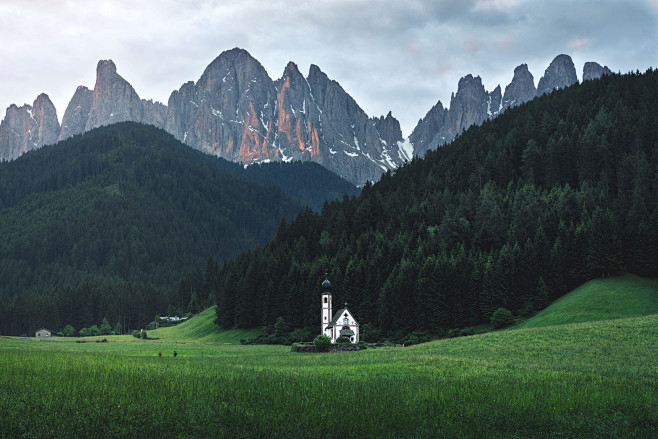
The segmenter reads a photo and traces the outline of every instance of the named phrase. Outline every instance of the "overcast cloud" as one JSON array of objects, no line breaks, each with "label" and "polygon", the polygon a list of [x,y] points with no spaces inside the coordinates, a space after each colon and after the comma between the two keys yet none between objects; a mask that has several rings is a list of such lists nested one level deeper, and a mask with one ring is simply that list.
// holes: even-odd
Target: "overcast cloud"
[{"label": "overcast cloud", "polygon": [[309,0],[305,1],[261,0],[219,1],[183,0],[67,0],[2,0],[0,4],[0,106],[31,104],[39,93],[46,92],[54,103],[60,120],[77,86],[94,87],[96,63],[101,59],[113,59],[119,74],[132,84],[140,97],[166,103],[171,92],[189,80],[197,81],[207,65],[223,51],[236,47],[244,48],[263,64],[272,79],[280,77],[288,61],[294,61],[305,75],[311,64],[316,64],[332,79],[338,81],[371,117],[391,112],[400,121],[405,136],[439,99],[447,107],[461,77],[467,74],[480,75],[488,92],[500,84],[503,89],[511,80],[515,66],[526,62],[537,83],[551,60],[561,52],[572,56],[580,79],[584,62],[593,60],[623,73],[658,66],[658,0],[505,0],[405,1]]}]

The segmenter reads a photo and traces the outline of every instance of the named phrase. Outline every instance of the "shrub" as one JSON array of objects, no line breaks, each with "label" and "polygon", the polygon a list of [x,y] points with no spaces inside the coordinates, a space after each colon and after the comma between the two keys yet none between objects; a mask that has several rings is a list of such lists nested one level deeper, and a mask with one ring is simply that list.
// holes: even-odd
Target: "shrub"
[{"label": "shrub", "polygon": [[351,342],[349,338],[349,337],[344,336],[340,336],[336,339],[336,343],[339,344],[350,344]]},{"label": "shrub", "polygon": [[75,330],[70,324],[65,326],[62,332],[64,336],[66,336],[70,337],[75,335]]},{"label": "shrub", "polygon": [[313,341],[314,346],[315,346],[317,351],[320,352],[327,352],[332,343],[331,342],[331,338],[325,335],[318,335]]},{"label": "shrub", "polygon": [[101,332],[97,325],[92,325],[89,329],[89,335],[92,336],[100,336],[101,334]]},{"label": "shrub", "polygon": [[294,342],[311,342],[314,338],[312,328],[308,327],[302,328],[298,328],[293,330],[290,334],[289,338]]},{"label": "shrub", "polygon": [[496,310],[491,317],[490,323],[497,329],[507,326],[511,325],[513,322],[513,316],[511,312],[507,309],[501,307]]},{"label": "shrub", "polygon": [[138,330],[133,330],[132,332],[132,336],[137,338],[141,338],[141,332]]}]

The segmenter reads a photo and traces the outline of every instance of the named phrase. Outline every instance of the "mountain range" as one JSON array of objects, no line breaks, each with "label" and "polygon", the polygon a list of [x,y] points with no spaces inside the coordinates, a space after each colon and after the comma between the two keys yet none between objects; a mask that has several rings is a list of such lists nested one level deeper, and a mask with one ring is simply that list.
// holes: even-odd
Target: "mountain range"
[{"label": "mountain range", "polygon": [[[381,174],[450,141],[471,125],[478,125],[504,111],[557,88],[563,88],[577,82],[576,70],[569,55],[559,55],[551,62],[535,88],[533,76],[525,63],[515,68],[512,81],[502,93],[500,85],[490,92],[485,90],[480,77],[468,75],[460,79],[457,92],[452,94],[449,109],[438,101],[419,122],[409,137],[404,139],[398,122],[390,112],[385,116],[369,117],[339,83],[331,79],[316,65],[311,65],[307,77],[303,76],[295,63],[289,61],[280,79],[272,80],[262,65],[244,49],[235,48],[224,52],[211,62],[197,81],[189,81],[171,93],[167,105],[141,98],[128,81],[119,75],[112,60],[99,60],[93,91],[83,85],[77,88],[65,111],[60,126],[55,107],[46,94],[40,94],[32,105],[9,106],[0,125],[0,160],[12,160],[28,151],[78,135],[97,127],[123,121],[133,121],[162,128],[184,143],[196,149],[236,162],[248,164],[284,161],[314,161],[356,185],[378,180]],[[597,78],[612,71],[589,61],[583,67],[583,80]]]}]

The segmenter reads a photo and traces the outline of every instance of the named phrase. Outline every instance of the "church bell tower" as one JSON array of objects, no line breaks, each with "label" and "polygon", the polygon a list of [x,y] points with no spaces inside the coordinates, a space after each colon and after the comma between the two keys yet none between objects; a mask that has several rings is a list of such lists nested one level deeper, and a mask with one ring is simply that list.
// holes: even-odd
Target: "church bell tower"
[{"label": "church bell tower", "polygon": [[331,290],[331,284],[327,277],[322,284],[322,297],[321,328],[321,335],[326,335],[326,329],[332,319],[332,298],[330,290]]}]

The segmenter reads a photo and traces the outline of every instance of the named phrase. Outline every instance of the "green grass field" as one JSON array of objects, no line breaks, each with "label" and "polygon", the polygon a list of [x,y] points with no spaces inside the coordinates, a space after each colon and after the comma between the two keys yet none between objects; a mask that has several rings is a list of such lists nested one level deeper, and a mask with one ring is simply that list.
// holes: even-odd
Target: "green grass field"
[{"label": "green grass field", "polygon": [[[167,340],[97,343],[58,343],[28,339],[0,339],[0,437],[248,437],[369,438],[392,437],[516,438],[658,438],[658,313],[644,316],[507,330],[468,337],[441,340],[405,348],[382,348],[334,354],[295,354],[286,346],[182,344]],[[190,334],[205,331],[199,321],[211,320],[203,315],[188,322]]]}]

